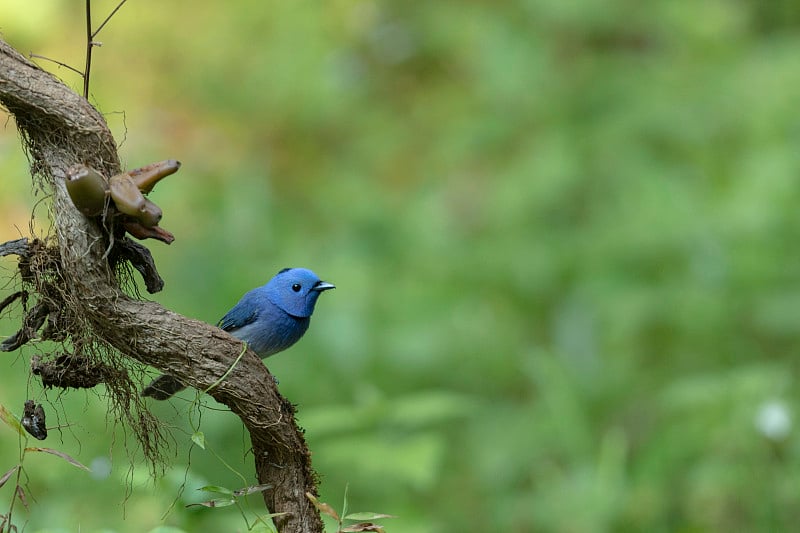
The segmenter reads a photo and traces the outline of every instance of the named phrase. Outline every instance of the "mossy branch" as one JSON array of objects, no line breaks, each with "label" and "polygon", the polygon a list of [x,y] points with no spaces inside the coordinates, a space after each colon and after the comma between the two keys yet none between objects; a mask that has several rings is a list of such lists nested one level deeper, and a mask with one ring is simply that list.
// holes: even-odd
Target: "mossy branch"
[{"label": "mossy branch", "polygon": [[0,40],[0,102],[14,117],[30,160],[34,182],[52,197],[52,217],[60,255],[60,272],[74,312],[84,317],[94,335],[123,355],[167,373],[200,390],[206,390],[230,369],[228,377],[208,392],[238,415],[250,433],[258,482],[271,487],[262,494],[271,513],[288,513],[274,518],[280,532],[315,532],[323,529],[319,514],[304,493],[317,494],[315,476],[310,463],[310,455],[301,432],[295,423],[293,406],[278,393],[273,379],[259,358],[249,350],[237,363],[243,344],[216,327],[179,315],[157,304],[131,298],[122,291],[106,254],[110,239],[104,228],[84,216],[72,205],[64,184],[65,171],[74,163],[84,163],[111,177],[121,171],[114,139],[102,115],[83,98]]}]

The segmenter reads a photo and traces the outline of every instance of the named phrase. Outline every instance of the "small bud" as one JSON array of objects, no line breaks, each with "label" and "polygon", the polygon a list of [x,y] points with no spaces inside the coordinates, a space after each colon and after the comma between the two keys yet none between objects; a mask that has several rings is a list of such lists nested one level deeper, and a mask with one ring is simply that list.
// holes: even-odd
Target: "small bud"
[{"label": "small bud", "polygon": [[153,202],[146,198],[144,203],[137,218],[142,225],[148,227],[153,227],[158,225],[162,217],[162,210]]},{"label": "small bud", "polygon": [[151,164],[129,171],[128,173],[141,191],[147,195],[161,179],[176,172],[181,167],[181,162],[174,160],[166,160]]},{"label": "small bud", "polygon": [[143,225],[137,220],[128,219],[123,222],[124,229],[134,237],[140,240],[151,238],[162,241],[167,244],[171,244],[174,240],[174,235],[159,226],[147,227]]},{"label": "small bud", "polygon": [[101,174],[86,165],[77,164],[70,167],[66,173],[66,188],[73,203],[80,212],[87,216],[95,216],[101,214],[105,207],[109,189],[108,182]]},{"label": "small bud", "polygon": [[110,194],[118,210],[123,213],[137,218],[144,206],[146,200],[141,192],[127,173],[112,176],[109,181]]}]

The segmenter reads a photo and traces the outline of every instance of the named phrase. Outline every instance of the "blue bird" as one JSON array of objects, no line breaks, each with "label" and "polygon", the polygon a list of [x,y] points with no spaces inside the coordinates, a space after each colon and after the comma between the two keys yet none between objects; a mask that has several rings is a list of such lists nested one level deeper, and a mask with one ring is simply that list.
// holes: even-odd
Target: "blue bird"
[{"label": "blue bird", "polygon": [[[335,288],[333,284],[321,281],[317,275],[310,270],[302,268],[285,268],[277,273],[266,285],[252,290],[245,294],[237,304],[219,321],[218,326],[235,337],[246,342],[248,347],[264,358],[286,349],[298,341],[307,330],[319,295],[324,291]],[[165,400],[186,387],[176,377],[162,374],[142,390],[142,396],[148,396],[158,400]]]}]

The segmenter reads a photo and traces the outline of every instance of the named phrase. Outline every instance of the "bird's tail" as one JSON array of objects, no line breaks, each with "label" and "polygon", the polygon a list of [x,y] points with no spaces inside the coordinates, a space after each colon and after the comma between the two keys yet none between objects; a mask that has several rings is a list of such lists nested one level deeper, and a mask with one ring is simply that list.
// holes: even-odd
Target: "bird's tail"
[{"label": "bird's tail", "polygon": [[167,375],[161,375],[143,389],[141,395],[144,397],[151,397],[157,400],[166,400],[176,393],[187,387],[173,376]]}]

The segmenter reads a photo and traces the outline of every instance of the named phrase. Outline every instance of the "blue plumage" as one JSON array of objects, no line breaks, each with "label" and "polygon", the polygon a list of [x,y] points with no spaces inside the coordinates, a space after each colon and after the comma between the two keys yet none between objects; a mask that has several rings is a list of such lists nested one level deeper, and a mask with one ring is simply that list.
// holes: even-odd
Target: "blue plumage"
[{"label": "blue plumage", "polygon": [[[320,280],[318,276],[310,270],[302,268],[293,268],[282,270],[265,285],[250,291],[219,321],[218,326],[237,338],[246,342],[248,347],[264,358],[286,349],[298,341],[307,330],[319,295],[324,291],[335,287],[331,284]],[[141,395],[161,400],[166,399],[186,387],[176,378],[166,375],[162,375],[146,386]]]}]

